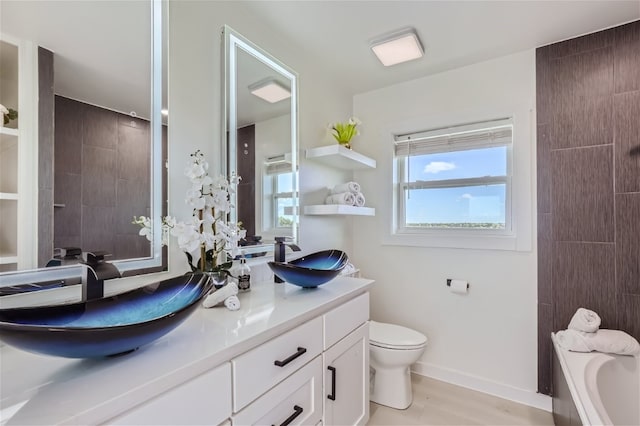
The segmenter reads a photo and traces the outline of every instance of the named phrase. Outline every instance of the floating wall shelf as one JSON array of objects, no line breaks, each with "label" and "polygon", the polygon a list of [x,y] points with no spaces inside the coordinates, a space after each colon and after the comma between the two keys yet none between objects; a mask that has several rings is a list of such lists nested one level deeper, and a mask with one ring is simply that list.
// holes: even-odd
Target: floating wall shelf
[{"label": "floating wall shelf", "polygon": [[375,216],[375,208],[367,207],[359,207],[347,205],[335,204],[328,204],[324,205],[312,205],[304,207],[304,215],[354,215]]},{"label": "floating wall shelf", "polygon": [[4,127],[0,127],[0,134],[9,136],[13,136],[17,137],[18,135],[18,129]]},{"label": "floating wall shelf", "polygon": [[319,162],[332,167],[347,170],[360,170],[376,168],[376,161],[373,159],[337,144],[325,146],[307,149],[305,153],[305,158]]}]

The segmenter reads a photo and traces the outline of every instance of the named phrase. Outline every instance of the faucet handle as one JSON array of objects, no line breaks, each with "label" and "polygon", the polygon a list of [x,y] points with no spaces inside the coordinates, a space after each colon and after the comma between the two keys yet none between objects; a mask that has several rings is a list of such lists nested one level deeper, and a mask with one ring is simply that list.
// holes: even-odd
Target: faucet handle
[{"label": "faucet handle", "polygon": [[95,251],[93,252],[82,252],[82,259],[84,263],[88,265],[95,266],[105,261],[105,257],[110,256],[110,253],[103,251]]},{"label": "faucet handle", "polygon": [[281,237],[276,237],[274,238],[276,243],[283,243],[287,241],[288,240],[292,240],[293,238],[289,236],[279,236]]}]

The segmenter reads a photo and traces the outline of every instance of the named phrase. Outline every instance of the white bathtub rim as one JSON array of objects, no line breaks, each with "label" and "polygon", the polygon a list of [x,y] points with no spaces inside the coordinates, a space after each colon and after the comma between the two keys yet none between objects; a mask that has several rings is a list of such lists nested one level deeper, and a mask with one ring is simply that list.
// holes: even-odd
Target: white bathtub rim
[{"label": "white bathtub rim", "polygon": [[[552,333],[552,341],[573,400],[581,421],[583,425],[596,425],[611,424],[610,419],[602,419],[597,409],[589,397],[584,373],[587,365],[594,355],[593,353],[587,353],[571,352],[561,348],[556,338],[555,333]],[[567,362],[567,357],[571,357],[571,363]]]}]

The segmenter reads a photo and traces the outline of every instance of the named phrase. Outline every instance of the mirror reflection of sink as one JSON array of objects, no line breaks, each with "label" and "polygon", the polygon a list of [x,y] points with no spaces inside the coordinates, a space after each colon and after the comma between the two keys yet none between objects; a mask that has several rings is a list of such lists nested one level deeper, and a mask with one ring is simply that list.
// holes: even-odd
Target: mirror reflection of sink
[{"label": "mirror reflection of sink", "polygon": [[338,275],[348,263],[348,255],[342,251],[333,249],[313,253],[288,262],[267,262],[273,273],[286,282],[302,287],[309,288],[314,288],[329,281]]},{"label": "mirror reflection of sink", "polygon": [[196,274],[189,274],[154,283],[128,292],[91,301],[58,305],[4,309],[0,309],[0,339],[7,344],[31,352],[48,355],[72,358],[91,358],[115,355],[130,352],[163,336],[178,326],[199,306],[199,301],[211,290],[211,285],[206,275]]}]

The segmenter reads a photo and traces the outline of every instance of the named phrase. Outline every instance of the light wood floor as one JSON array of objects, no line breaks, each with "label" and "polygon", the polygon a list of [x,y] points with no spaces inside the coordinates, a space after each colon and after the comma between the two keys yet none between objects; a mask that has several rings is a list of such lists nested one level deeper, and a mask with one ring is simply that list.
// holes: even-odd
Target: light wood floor
[{"label": "light wood floor", "polygon": [[405,410],[397,410],[373,403],[370,406],[370,419],[367,425],[554,425],[552,415],[548,412],[486,394],[418,375],[413,374],[412,378],[413,390],[413,404]]}]

